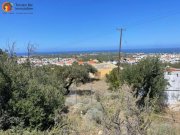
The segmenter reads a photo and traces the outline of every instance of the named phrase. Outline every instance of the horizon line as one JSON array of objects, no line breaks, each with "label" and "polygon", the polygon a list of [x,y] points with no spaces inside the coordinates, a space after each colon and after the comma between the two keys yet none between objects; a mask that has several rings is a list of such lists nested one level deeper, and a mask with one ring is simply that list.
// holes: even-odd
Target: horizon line
[{"label": "horizon line", "polygon": [[[78,50],[66,51],[68,50],[60,51],[36,51],[32,54],[45,53],[81,53],[79,52],[83,53],[88,52],[88,53],[93,52],[91,53],[96,52],[96,53],[99,52],[118,52],[118,49],[109,49],[111,50],[103,49],[105,50],[101,49],[97,49],[95,50]],[[171,50],[172,49],[173,52],[179,52],[180,54],[180,48],[176,47],[172,48],[143,48],[129,49],[122,49],[121,53],[122,52],[123,54],[123,51],[133,51],[128,53],[139,53],[135,51],[138,51],[142,53],[143,51],[145,52],[149,50],[152,51],[156,51],[153,53],[156,53],[162,51],[163,54],[163,50],[165,52],[167,52],[167,49],[169,53]],[[26,52],[16,52],[16,54],[25,54],[28,52],[24,51]],[[153,50],[156,49],[158,50]],[[127,53],[129,52],[124,52]],[[148,52],[151,53],[153,52]],[[176,49],[178,50],[175,50]]]}]

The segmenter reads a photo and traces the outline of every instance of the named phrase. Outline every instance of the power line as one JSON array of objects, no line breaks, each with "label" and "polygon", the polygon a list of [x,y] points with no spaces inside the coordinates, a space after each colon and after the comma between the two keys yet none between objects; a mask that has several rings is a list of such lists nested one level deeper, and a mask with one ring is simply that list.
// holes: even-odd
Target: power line
[{"label": "power line", "polygon": [[180,90],[176,89],[174,90],[164,90],[167,91],[180,91]]}]

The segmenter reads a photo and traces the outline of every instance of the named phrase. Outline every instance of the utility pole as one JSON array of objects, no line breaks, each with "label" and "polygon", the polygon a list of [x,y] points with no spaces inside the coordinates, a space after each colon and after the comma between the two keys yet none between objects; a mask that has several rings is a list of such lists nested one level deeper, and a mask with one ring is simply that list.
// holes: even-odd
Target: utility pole
[{"label": "utility pole", "polygon": [[120,64],[121,56],[122,42],[122,34],[124,29],[122,28],[117,28],[117,31],[121,32],[120,33],[120,40],[119,51],[119,55],[118,68],[118,75],[120,72]]}]

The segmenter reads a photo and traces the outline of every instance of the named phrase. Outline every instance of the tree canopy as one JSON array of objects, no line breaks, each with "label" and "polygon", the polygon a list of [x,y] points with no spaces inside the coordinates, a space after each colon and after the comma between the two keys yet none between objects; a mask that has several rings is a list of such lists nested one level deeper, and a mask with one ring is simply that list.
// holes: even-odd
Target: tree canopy
[{"label": "tree canopy", "polygon": [[6,129],[11,128],[14,126],[26,127],[35,128],[42,130],[46,129],[54,125],[55,112],[63,107],[64,101],[63,92],[63,86],[56,80],[52,80],[52,76],[50,75],[48,70],[44,70],[44,68],[41,68],[41,76],[37,76],[38,68],[33,68],[31,71],[22,65],[17,64],[15,59],[9,58],[6,53],[0,53],[0,129]]},{"label": "tree canopy", "polygon": [[126,83],[133,86],[133,92],[135,97],[139,99],[137,103],[139,106],[144,105],[144,103],[145,97],[149,96],[150,99],[157,99],[157,101],[156,103],[160,105],[165,99],[164,91],[167,85],[167,81],[164,78],[164,67],[159,58],[155,57],[147,57],[139,62],[138,64],[134,65],[130,65],[120,71],[120,74],[118,74],[117,69],[115,69],[109,74],[111,75],[107,75],[107,83],[108,81],[110,85],[110,89],[116,90],[118,87],[122,86],[122,84]]},{"label": "tree canopy", "polygon": [[76,63],[75,63],[71,66],[65,66],[61,67],[57,66],[54,68],[57,79],[61,81],[62,83],[63,81],[63,86],[66,90],[66,94],[67,94],[71,91],[69,89],[72,84],[75,83],[73,84],[85,83],[89,81],[90,81],[89,73],[95,73],[97,70],[93,67],[92,66],[87,64],[83,65],[79,65]]}]

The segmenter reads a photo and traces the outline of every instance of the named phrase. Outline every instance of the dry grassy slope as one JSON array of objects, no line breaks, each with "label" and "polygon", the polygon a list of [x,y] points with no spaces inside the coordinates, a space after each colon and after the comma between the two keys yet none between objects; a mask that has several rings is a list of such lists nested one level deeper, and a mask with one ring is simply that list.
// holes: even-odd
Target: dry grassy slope
[{"label": "dry grassy slope", "polygon": [[[96,134],[101,130],[101,126],[99,125],[90,125],[92,124],[91,121],[84,121],[84,119],[82,118],[80,113],[74,113],[77,109],[77,104],[83,102],[86,104],[84,101],[87,101],[87,103],[91,103],[91,100],[95,102],[97,102],[95,99],[94,95],[93,93],[91,98],[91,96],[87,94],[81,95],[70,94],[66,99],[66,100],[70,100],[75,104],[69,107],[70,111],[68,114],[70,117],[69,117],[74,124],[72,125],[78,125],[78,131],[83,131],[88,129],[87,133],[83,133],[87,135],[92,134],[92,131],[94,131],[93,135],[94,134]],[[166,135],[171,134],[180,134],[180,112],[175,112],[168,110],[167,109],[166,113],[159,114],[155,114],[154,117],[152,126],[151,130],[152,130],[151,134],[157,134],[162,133]],[[102,94],[109,93],[108,89],[108,85],[105,80],[106,79],[102,79],[98,81],[94,81],[93,83],[89,83],[78,86],[78,87],[75,88],[80,91],[87,92],[92,89],[92,91],[102,93]],[[90,130],[91,132],[88,131]]]}]

